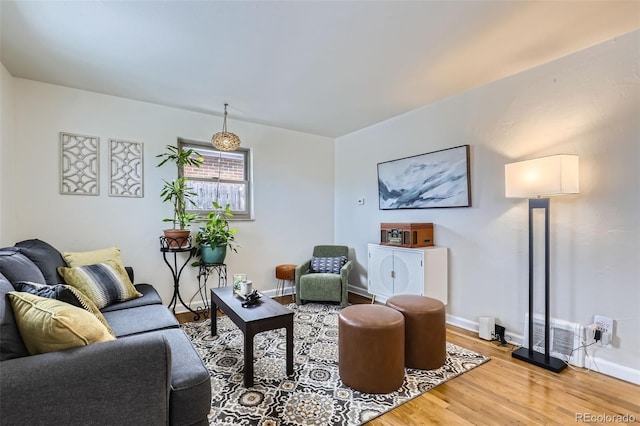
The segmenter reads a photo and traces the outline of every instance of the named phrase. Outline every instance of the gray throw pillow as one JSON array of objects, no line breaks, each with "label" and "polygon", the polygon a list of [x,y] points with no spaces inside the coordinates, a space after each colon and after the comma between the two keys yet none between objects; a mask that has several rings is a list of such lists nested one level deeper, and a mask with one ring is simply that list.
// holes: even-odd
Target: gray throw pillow
[{"label": "gray throw pillow", "polygon": [[337,257],[312,257],[310,267],[310,273],[322,273],[341,274],[341,268],[346,264],[347,260],[347,256],[341,256]]},{"label": "gray throw pillow", "polygon": [[45,285],[46,281],[40,269],[28,257],[16,250],[19,250],[14,247],[0,251],[0,273],[3,275],[13,284],[19,281],[29,281]]},{"label": "gray throw pillow", "polygon": [[13,285],[16,291],[25,292],[42,297],[54,299],[62,301],[84,309],[75,293],[73,292],[65,286],[60,284],[56,285],[46,285],[23,281],[19,281]]},{"label": "gray throw pillow", "polygon": [[55,284],[64,283],[63,279],[58,273],[57,268],[67,266],[60,252],[55,248],[46,242],[36,239],[31,239],[16,243],[15,247],[35,264],[39,268],[43,275],[47,284]]},{"label": "gray throw pillow", "polygon": [[0,273],[0,361],[23,357],[29,355],[17,327],[11,304],[7,295],[9,292],[14,291],[12,284]]}]

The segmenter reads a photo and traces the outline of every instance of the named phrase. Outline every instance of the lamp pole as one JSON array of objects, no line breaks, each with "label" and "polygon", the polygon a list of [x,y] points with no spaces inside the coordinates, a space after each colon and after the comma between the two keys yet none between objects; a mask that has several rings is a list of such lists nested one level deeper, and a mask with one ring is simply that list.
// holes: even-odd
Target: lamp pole
[{"label": "lamp pole", "polygon": [[[521,348],[511,353],[513,357],[530,363],[557,373],[566,368],[567,364],[563,361],[550,355],[550,249],[550,229],[549,216],[550,198],[533,198],[529,200],[529,309],[528,326],[528,348]],[[544,354],[535,351],[533,338],[534,334],[534,323],[533,319],[534,305],[534,240],[533,213],[536,208],[544,209],[544,298]]]}]

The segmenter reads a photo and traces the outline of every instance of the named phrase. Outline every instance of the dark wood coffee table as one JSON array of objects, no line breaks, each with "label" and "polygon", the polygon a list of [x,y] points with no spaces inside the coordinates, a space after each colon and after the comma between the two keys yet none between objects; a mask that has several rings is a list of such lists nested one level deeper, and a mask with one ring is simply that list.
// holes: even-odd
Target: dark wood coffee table
[{"label": "dark wood coffee table", "polygon": [[241,306],[242,300],[233,293],[233,287],[211,288],[211,336],[217,335],[217,321],[216,310],[219,306],[244,334],[244,383],[245,387],[252,387],[254,382],[253,347],[254,336],[258,333],[279,328],[286,328],[286,375],[292,375],[294,371],[293,364],[293,311],[265,296],[262,297],[257,305],[245,308]]}]

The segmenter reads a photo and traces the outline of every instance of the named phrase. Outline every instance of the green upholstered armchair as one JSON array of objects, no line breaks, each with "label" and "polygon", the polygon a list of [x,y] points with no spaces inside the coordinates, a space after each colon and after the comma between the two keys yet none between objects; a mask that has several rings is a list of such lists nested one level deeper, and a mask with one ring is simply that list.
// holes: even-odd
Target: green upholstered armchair
[{"label": "green upholstered armchair", "polygon": [[353,262],[348,259],[348,246],[319,245],[314,247],[313,253],[313,257],[322,258],[346,256],[347,261],[340,270],[340,273],[313,273],[310,271],[311,263],[311,259],[296,267],[295,274],[296,298],[296,303],[300,305],[307,301],[327,301],[340,302],[341,307],[346,307],[348,304],[348,276],[353,266]]}]

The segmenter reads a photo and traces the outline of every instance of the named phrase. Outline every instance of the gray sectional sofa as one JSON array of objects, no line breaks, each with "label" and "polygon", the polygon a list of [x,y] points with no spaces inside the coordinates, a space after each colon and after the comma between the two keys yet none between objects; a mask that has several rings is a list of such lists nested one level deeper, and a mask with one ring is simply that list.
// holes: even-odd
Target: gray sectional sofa
[{"label": "gray sectional sofa", "polygon": [[[0,250],[0,424],[5,425],[86,425],[98,424],[131,425],[206,425],[211,403],[211,385],[208,371],[187,337],[170,311],[162,304],[161,299],[151,284],[135,284],[142,297],[107,306],[101,310],[116,336],[115,340],[66,350],[35,355],[29,355],[19,333],[7,293],[14,290],[13,284],[19,281],[27,281],[50,285],[64,282],[57,272],[57,266],[66,266],[63,257],[55,248],[40,240],[28,240]],[[126,268],[133,283],[133,269]]]}]

